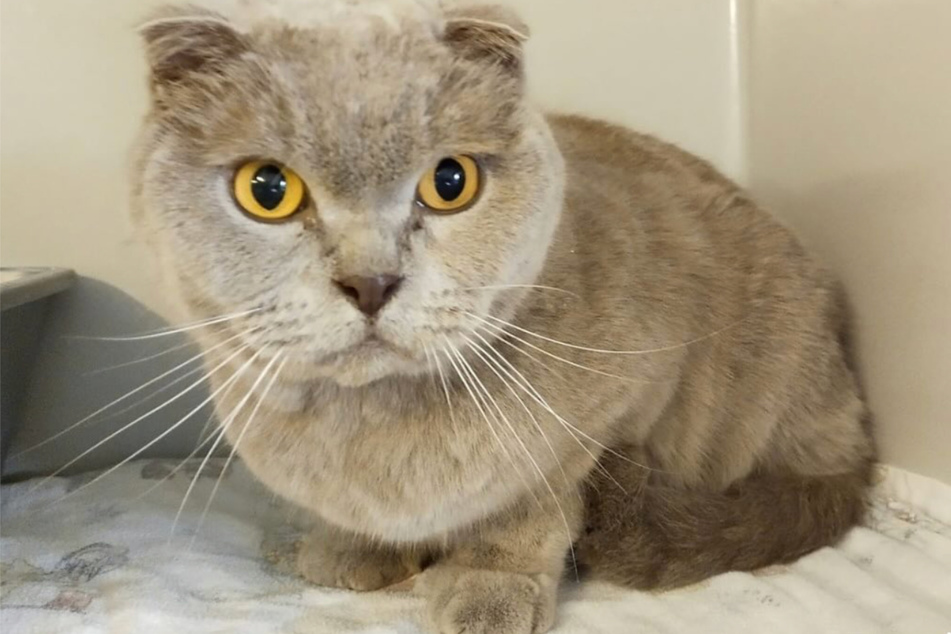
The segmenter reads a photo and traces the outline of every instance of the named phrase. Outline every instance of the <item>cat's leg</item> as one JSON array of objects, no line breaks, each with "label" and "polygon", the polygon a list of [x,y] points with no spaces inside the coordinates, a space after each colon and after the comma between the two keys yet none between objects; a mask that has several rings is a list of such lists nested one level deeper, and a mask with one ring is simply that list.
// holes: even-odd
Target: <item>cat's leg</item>
[{"label": "cat's leg", "polygon": [[468,540],[457,545],[419,577],[416,587],[428,600],[427,610],[432,630],[439,634],[540,634],[549,630],[554,622],[557,590],[570,546],[582,522],[583,504],[577,492],[557,500],[551,496],[537,504],[534,499],[528,499],[504,514],[474,529]]},{"label": "cat's leg", "polygon": [[371,591],[395,585],[419,573],[422,567],[424,555],[412,549],[405,549],[373,543],[365,538],[321,525],[314,529],[301,543],[297,561],[298,570],[303,577],[316,585],[362,591]]}]

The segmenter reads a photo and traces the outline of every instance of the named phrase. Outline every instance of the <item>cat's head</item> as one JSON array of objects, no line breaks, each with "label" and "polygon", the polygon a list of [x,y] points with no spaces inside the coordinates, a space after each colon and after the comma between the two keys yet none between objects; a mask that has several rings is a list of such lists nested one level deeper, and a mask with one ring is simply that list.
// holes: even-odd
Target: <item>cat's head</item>
[{"label": "cat's head", "polygon": [[508,315],[541,270],[561,210],[562,162],[542,117],[525,102],[522,51],[527,29],[509,12],[492,7],[448,8],[416,0],[240,0],[224,13],[193,7],[165,9],[141,27],[151,71],[152,108],[139,143],[134,192],[135,219],[157,251],[170,288],[190,319],[242,315],[221,323],[213,341],[237,335],[265,360],[280,352],[298,378],[331,378],[343,385],[361,385],[390,375],[420,373],[431,355],[451,345],[462,348],[480,322],[473,315]]}]

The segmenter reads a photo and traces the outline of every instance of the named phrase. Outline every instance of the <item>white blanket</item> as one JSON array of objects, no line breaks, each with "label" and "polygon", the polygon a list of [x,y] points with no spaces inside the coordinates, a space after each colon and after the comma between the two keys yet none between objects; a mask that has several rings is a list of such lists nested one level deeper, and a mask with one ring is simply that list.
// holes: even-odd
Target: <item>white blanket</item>
[{"label": "white blanket", "polygon": [[[360,594],[311,587],[293,576],[290,565],[302,522],[295,512],[258,486],[243,468],[228,469],[198,534],[200,516],[222,466],[217,462],[200,478],[170,540],[172,524],[197,464],[190,463],[164,481],[178,464],[170,461],[149,461],[128,465],[90,486],[91,475],[4,486],[2,493],[0,621],[4,634],[46,634],[55,632],[164,633],[269,632],[399,634],[419,633],[423,602],[408,590]],[[821,633],[868,634],[874,633],[943,634],[951,631],[951,488],[892,468],[882,468],[868,525],[853,531],[838,547],[824,549],[788,566],[778,566],[752,574],[730,573],[682,590],[660,594],[641,593],[599,584],[565,584],[556,629],[557,633]]]}]

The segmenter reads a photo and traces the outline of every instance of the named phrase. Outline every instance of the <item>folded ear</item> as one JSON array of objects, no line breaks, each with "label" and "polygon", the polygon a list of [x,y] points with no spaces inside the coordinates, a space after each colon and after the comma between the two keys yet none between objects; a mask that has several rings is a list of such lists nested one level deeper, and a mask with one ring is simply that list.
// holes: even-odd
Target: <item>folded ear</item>
[{"label": "folded ear", "polygon": [[465,56],[474,59],[490,61],[520,72],[523,60],[523,45],[529,38],[529,29],[514,11],[502,6],[490,5],[454,8],[446,12],[445,41]]},{"label": "folded ear", "polygon": [[178,82],[192,74],[214,73],[231,60],[239,56],[250,48],[246,37],[235,29],[223,16],[202,8],[190,6],[173,6],[161,9],[137,28],[146,43],[146,54],[154,82],[160,84]]}]

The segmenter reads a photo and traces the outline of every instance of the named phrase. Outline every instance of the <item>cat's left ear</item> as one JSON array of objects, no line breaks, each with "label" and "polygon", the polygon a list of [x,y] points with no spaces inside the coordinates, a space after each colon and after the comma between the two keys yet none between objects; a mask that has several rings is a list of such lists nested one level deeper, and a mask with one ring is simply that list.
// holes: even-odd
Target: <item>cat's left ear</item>
[{"label": "cat's left ear", "polygon": [[203,8],[186,6],[175,6],[162,9],[155,13],[152,18],[141,24],[138,29],[146,44],[146,54],[153,80],[157,85],[179,82],[195,74],[208,74],[218,72],[230,61],[251,49],[246,36],[239,32],[223,16]]},{"label": "cat's left ear", "polygon": [[523,59],[523,46],[530,34],[527,26],[514,11],[503,6],[487,5],[452,8],[445,13],[446,21],[444,39],[450,46],[469,58],[491,62],[520,73],[522,69]]}]

